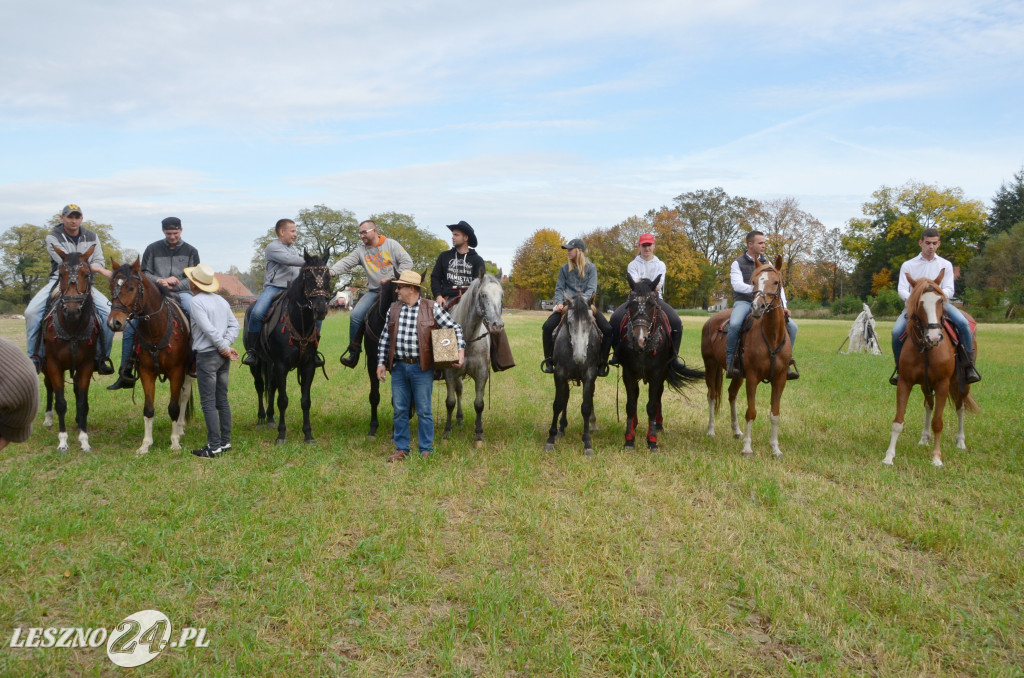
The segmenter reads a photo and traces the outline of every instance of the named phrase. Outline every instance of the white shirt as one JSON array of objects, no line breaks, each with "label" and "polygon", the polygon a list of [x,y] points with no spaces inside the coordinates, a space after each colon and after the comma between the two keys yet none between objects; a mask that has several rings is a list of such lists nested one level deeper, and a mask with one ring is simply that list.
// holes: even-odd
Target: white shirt
[{"label": "white shirt", "polygon": [[639,254],[635,259],[630,262],[627,267],[627,273],[635,282],[645,278],[652,281],[660,274],[661,278],[658,284],[657,291],[660,299],[662,298],[666,275],[666,265],[657,256],[653,256],[649,261],[645,261]]},{"label": "white shirt", "polygon": [[897,291],[900,298],[905,301],[909,298],[911,291],[911,286],[905,275],[909,273],[914,279],[925,278],[935,280],[941,271],[946,270],[940,285],[948,300],[952,298],[955,292],[953,269],[951,262],[936,254],[931,261],[926,260],[921,254],[903,263],[899,274]]},{"label": "white shirt", "polygon": [[[742,272],[737,261],[734,260],[730,269],[730,278],[733,289],[738,293],[747,294],[752,294],[755,292],[753,285],[748,283],[743,280]],[[788,308],[788,303],[784,288],[780,290],[782,304],[784,308]],[[749,254],[745,252],[743,256],[746,256],[752,260],[757,261],[753,258],[749,257]]]}]

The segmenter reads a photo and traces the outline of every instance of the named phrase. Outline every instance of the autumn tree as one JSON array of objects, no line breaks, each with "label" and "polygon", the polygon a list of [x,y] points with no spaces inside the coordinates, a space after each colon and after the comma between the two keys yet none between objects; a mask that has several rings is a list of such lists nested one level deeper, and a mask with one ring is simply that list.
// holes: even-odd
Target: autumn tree
[{"label": "autumn tree", "polygon": [[824,231],[824,225],[812,215],[800,209],[798,200],[792,196],[760,203],[752,218],[752,226],[765,234],[767,241],[766,255],[772,260],[777,256],[783,256],[783,272],[787,280],[793,279],[793,268],[796,263],[809,260],[814,250],[816,243]]},{"label": "autumn tree", "polygon": [[842,295],[850,264],[850,259],[843,245],[843,232],[837,228],[824,230],[813,252],[814,266],[814,285],[817,290],[817,299],[823,303],[831,302]]},{"label": "autumn tree", "polygon": [[1004,302],[1019,306],[1024,304],[1024,260],[1021,255],[1024,250],[1024,221],[1020,221],[1006,232],[997,233],[986,241],[983,251],[975,258],[968,274],[968,282],[972,291],[972,296],[988,306],[996,306]]},{"label": "autumn tree", "polygon": [[378,234],[394,239],[403,246],[413,260],[413,270],[419,273],[426,271],[424,278],[428,279],[439,254],[450,247],[450,243],[417,224],[413,216],[395,212],[383,212],[370,217],[377,225]]},{"label": "autumn tree", "polygon": [[45,239],[48,229],[30,224],[10,227],[0,237],[0,301],[5,307],[19,311],[24,308],[35,294],[47,281],[51,270],[50,258],[45,249]]},{"label": "autumn tree", "polygon": [[542,299],[552,299],[559,269],[567,260],[561,245],[565,240],[559,232],[553,229],[538,229],[518,247],[513,257],[511,278],[516,287],[524,289]]}]

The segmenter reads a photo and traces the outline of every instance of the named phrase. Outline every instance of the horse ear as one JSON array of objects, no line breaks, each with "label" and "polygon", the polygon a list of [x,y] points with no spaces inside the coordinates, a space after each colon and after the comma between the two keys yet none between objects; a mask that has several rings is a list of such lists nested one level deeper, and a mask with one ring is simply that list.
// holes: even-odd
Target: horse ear
[{"label": "horse ear", "polygon": [[307,265],[311,264],[311,258],[308,252],[308,249],[304,247],[303,252],[303,256],[305,261]]},{"label": "horse ear", "polygon": [[117,260],[112,257],[111,262],[112,270],[116,270],[119,266]]},{"label": "horse ear", "polygon": [[140,272],[140,259],[137,255],[137,257],[135,261],[132,265],[132,269],[136,272]]},{"label": "horse ear", "polygon": [[331,247],[327,246],[323,253],[322,260],[325,265],[329,261],[331,253]]},{"label": "horse ear", "polygon": [[934,282],[937,284],[939,284],[943,278],[945,273],[945,268],[941,269],[938,275],[935,279]]},{"label": "horse ear", "polygon": [[67,254],[66,252],[65,252],[60,248],[56,246],[53,246],[54,251],[59,255],[62,260],[66,260]]},{"label": "horse ear", "polygon": [[655,291],[657,291],[662,274],[658,274],[654,280],[652,282],[652,286]]},{"label": "horse ear", "polygon": [[94,251],[95,251],[96,245],[94,244],[87,249],[81,256],[82,259],[87,260],[91,257]]},{"label": "horse ear", "polygon": [[629,273],[627,273],[627,279],[629,286],[631,290],[635,289],[635,285],[636,283],[633,279]]},{"label": "horse ear", "polygon": [[774,267],[776,270],[781,271],[782,269],[783,258],[782,255],[777,255],[775,260]]},{"label": "horse ear", "polygon": [[486,270],[485,268],[481,268],[478,277],[479,280],[483,280],[486,274]]},{"label": "horse ear", "polygon": [[915,280],[908,272],[904,274],[912,288],[916,286],[917,282],[916,278]]}]

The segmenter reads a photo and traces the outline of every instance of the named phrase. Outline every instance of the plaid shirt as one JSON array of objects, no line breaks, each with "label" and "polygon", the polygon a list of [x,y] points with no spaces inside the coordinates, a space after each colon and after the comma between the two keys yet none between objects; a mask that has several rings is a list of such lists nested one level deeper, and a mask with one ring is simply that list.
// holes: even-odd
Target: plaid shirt
[{"label": "plaid shirt", "polygon": [[[402,305],[398,323],[395,350],[395,359],[416,359],[420,356],[417,335],[417,322],[420,304],[424,300],[420,299],[414,306]],[[438,328],[453,328],[456,333],[459,350],[465,349],[465,343],[461,327],[455,322],[449,313],[438,304],[432,304],[435,322]],[[378,351],[378,365],[386,365],[388,349],[390,341],[389,332],[389,325],[391,309],[389,308],[388,315],[379,340]]]}]

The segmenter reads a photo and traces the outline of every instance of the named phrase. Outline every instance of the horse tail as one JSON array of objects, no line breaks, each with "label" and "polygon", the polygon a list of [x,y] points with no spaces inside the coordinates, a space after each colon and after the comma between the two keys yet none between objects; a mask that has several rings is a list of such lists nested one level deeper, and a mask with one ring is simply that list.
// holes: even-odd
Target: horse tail
[{"label": "horse tail", "polygon": [[189,388],[189,396],[186,404],[185,411],[185,421],[187,422],[193,420],[194,410],[194,401],[192,384],[190,379]]},{"label": "horse tail", "polygon": [[973,413],[977,413],[981,411],[980,407],[972,397],[969,393],[964,397],[963,403],[967,410]]},{"label": "horse tail", "polygon": [[669,364],[666,376],[666,381],[674,390],[679,391],[684,387],[697,382],[704,380],[705,375],[705,371],[689,368],[677,356]]}]

